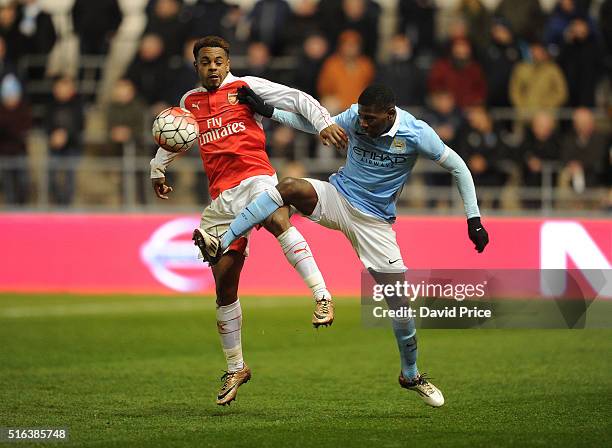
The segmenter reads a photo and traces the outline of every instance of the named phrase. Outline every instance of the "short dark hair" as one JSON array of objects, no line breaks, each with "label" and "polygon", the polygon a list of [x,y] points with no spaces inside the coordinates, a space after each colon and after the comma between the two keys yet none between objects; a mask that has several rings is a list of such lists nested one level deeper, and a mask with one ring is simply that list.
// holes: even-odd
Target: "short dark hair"
[{"label": "short dark hair", "polygon": [[193,51],[194,59],[197,60],[198,54],[201,48],[222,48],[225,52],[228,57],[230,52],[230,44],[223,38],[218,36],[210,35],[197,40],[194,44]]},{"label": "short dark hair", "polygon": [[396,103],[395,95],[389,87],[379,84],[372,84],[365,89],[358,98],[358,104],[365,106],[374,106],[380,109],[386,109],[395,107]]}]

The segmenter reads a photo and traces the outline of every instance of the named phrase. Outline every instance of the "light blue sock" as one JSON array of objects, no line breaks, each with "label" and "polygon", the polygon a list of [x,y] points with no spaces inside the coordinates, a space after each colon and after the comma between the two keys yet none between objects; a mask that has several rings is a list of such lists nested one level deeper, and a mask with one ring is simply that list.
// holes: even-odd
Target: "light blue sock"
[{"label": "light blue sock", "polygon": [[235,240],[250,230],[258,224],[262,222],[282,205],[282,198],[276,188],[263,192],[254,200],[245,207],[234,219],[230,224],[229,228],[222,238],[221,243],[222,250],[226,250],[231,244]]},{"label": "light blue sock", "polygon": [[403,377],[409,380],[418,377],[417,360],[417,348],[416,329],[414,319],[410,318],[411,319],[392,319],[392,325],[399,349],[401,362],[401,368]]}]

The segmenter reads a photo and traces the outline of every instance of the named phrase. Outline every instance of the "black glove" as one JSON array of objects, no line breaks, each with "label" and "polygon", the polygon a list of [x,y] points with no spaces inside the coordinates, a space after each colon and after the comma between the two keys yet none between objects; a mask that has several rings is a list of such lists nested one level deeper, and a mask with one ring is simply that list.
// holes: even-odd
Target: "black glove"
[{"label": "black glove", "polygon": [[265,117],[270,118],[272,117],[274,111],[274,107],[266,104],[265,103],[260,96],[257,95],[250,87],[246,86],[240,86],[237,91],[237,95],[238,101],[242,104],[247,104],[251,108],[253,112],[257,113]]},{"label": "black glove", "polygon": [[470,239],[475,245],[475,249],[480,253],[482,252],[489,242],[488,234],[484,227],[481,223],[480,217],[472,217],[467,220],[468,228],[468,234]]}]

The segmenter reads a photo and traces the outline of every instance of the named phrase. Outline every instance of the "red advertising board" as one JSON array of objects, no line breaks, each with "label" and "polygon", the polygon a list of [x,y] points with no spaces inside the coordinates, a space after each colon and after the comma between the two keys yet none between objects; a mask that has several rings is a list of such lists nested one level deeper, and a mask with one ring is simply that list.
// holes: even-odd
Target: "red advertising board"
[{"label": "red advertising board", "polygon": [[[214,288],[211,270],[196,257],[197,252],[190,239],[192,230],[198,223],[198,216],[162,215],[69,215],[47,214],[0,214],[0,244],[3,254],[0,272],[0,291],[84,292],[105,293],[117,292],[160,293],[183,292],[213,294]],[[612,258],[612,220],[488,218],[485,222],[492,241],[483,254],[477,254],[467,236],[465,220],[461,218],[431,217],[401,217],[394,226],[406,265],[411,269],[531,269],[548,268],[609,269]],[[241,294],[290,295],[306,295],[310,293],[286,261],[275,239],[264,230],[253,232],[250,244],[250,255],[245,265],[240,285]],[[329,287],[337,295],[359,295],[362,266],[343,234],[319,226],[303,218],[295,217],[294,223],[308,240]]]}]

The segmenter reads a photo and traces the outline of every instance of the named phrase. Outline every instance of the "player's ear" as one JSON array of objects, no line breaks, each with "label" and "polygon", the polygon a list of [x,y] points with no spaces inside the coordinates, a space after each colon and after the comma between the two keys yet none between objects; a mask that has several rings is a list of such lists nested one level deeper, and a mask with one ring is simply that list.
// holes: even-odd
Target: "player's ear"
[{"label": "player's ear", "polygon": [[230,70],[230,60],[228,56],[227,63],[227,69],[229,73]]}]

